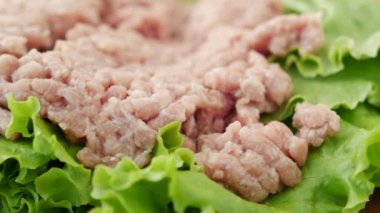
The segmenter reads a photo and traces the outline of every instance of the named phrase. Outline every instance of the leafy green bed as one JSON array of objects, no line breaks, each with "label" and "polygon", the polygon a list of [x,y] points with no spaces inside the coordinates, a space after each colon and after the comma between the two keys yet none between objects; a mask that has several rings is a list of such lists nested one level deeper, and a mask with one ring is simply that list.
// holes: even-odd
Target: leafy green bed
[{"label": "leafy green bed", "polygon": [[91,171],[85,168],[76,161],[75,156],[80,147],[70,145],[64,141],[60,131],[52,125],[43,120],[38,117],[40,106],[38,100],[32,97],[25,101],[16,101],[10,96],[7,101],[12,114],[12,119],[5,136],[9,137],[15,133],[21,133],[23,138],[16,141],[12,141],[5,138],[0,138],[0,212],[50,212],[65,209],[71,211],[79,211],[87,208],[84,206],[91,202],[90,192],[91,190]]},{"label": "leafy green bed", "polygon": [[[321,52],[317,55],[299,55],[296,51],[288,54],[283,64],[292,77],[294,88],[292,98],[276,113],[265,116],[264,120],[268,121],[274,119],[283,120],[289,118],[293,112],[295,104],[302,101],[314,103],[324,103],[336,110],[342,119],[339,134],[327,140],[320,148],[312,150],[303,171],[303,181],[297,186],[270,197],[262,204],[251,203],[240,198],[212,181],[194,164],[193,153],[181,147],[182,139],[179,130],[180,124],[175,122],[167,125],[159,131],[153,159],[149,166],[143,169],[138,168],[132,160],[125,158],[113,168],[99,166],[93,171],[85,168],[76,161],[75,154],[81,148],[65,142],[59,129],[38,117],[39,105],[38,100],[32,97],[25,101],[17,101],[10,97],[8,101],[12,116],[12,121],[6,132],[6,138],[0,137],[0,212],[110,212],[240,212],[357,212],[364,207],[375,187],[380,185],[380,57],[378,53],[380,45],[380,29],[377,25],[380,21],[380,4],[370,0],[284,0],[286,11],[300,13],[319,11],[323,13],[326,42]],[[15,133],[22,133],[22,139],[15,141],[7,139]]]}]

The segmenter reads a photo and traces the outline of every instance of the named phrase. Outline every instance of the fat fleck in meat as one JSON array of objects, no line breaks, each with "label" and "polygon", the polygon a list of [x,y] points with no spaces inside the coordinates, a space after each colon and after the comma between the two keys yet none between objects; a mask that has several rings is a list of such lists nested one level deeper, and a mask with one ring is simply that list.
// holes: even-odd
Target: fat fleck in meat
[{"label": "fat fleck in meat", "polygon": [[31,1],[25,0],[14,0],[10,1],[4,0],[0,0],[0,53],[6,53],[18,56],[24,55],[28,50],[33,48],[42,49],[48,49],[52,47],[56,39],[63,38],[67,30],[79,22],[94,24],[99,23],[102,2],[99,0],[83,0],[79,1],[71,0],[35,0]]},{"label": "fat fleck in meat", "polygon": [[[272,122],[266,125],[260,124],[260,114],[274,112],[291,96],[292,84],[289,75],[278,65],[267,60],[266,55],[282,55],[297,46],[304,55],[318,50],[324,40],[319,15],[280,16],[281,6],[276,0],[246,0],[235,2],[228,0],[218,3],[214,0],[205,0],[193,6],[184,6],[173,0],[129,0],[77,1],[39,0],[33,5],[25,0],[16,0],[15,10],[22,5],[35,8],[47,3],[40,13],[23,13],[30,22],[14,23],[18,31],[14,34],[0,30],[0,53],[7,53],[0,55],[0,96],[1,116],[0,131],[2,135],[9,120],[6,97],[10,92],[17,100],[23,100],[30,96],[36,96],[41,102],[41,116],[58,125],[64,132],[67,139],[73,143],[85,143],[85,147],[77,154],[79,159],[86,167],[93,167],[98,164],[115,165],[121,158],[128,156],[143,168],[150,160],[150,154],[154,146],[157,130],[169,122],[176,120],[182,122],[182,132],[185,136],[185,146],[197,152],[197,162],[203,166],[210,177],[232,191],[252,201],[260,201],[287,186],[295,186],[301,179],[301,166],[305,163],[309,144],[320,145],[326,137],[333,135],[339,128],[339,118],[327,107],[304,104],[297,107],[293,125],[299,130],[295,136],[286,125],[279,122]],[[29,26],[39,27],[34,40],[22,31]],[[42,52],[29,48],[46,49],[52,50]],[[79,9],[69,10],[76,3]],[[8,31],[10,25],[4,25]]]}]

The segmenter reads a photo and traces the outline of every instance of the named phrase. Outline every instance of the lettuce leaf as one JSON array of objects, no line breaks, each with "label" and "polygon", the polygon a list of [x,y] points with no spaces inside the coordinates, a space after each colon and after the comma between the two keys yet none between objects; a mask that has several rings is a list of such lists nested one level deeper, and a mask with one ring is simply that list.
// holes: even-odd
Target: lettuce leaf
[{"label": "lettuce leaf", "polygon": [[92,196],[96,199],[100,199],[101,205],[90,212],[95,213],[102,213],[111,212],[115,213],[136,212],[177,212],[181,213],[190,211],[213,212],[280,212],[267,206],[245,201],[211,180],[195,165],[193,154],[190,150],[178,147],[182,144],[182,138],[179,133],[180,127],[180,122],[173,122],[160,129],[157,138],[156,150],[162,150],[156,153],[148,167],[141,169],[129,158],[124,158],[113,168],[102,166],[96,167],[94,172]]},{"label": "lettuce leaf", "polygon": [[380,114],[376,108],[380,107],[380,79],[379,75],[380,67],[380,57],[358,61],[358,60],[350,56],[345,58],[343,71],[327,77],[304,78],[298,71],[299,67],[291,67],[289,73],[292,78],[294,89],[292,98],[277,112],[264,118],[265,122],[276,118],[282,120],[288,118],[294,112],[294,107],[298,102],[307,101],[314,104],[323,103],[337,110],[343,121],[341,131],[338,135],[325,141],[323,146],[312,151],[303,170],[304,178],[300,185],[273,196],[266,201],[267,205],[277,207],[290,212],[357,212],[364,207],[375,187],[380,185],[380,142]]},{"label": "lettuce leaf", "polygon": [[[371,136],[367,140],[369,144],[367,151],[367,155],[374,167],[379,168],[380,166],[380,154],[379,156],[380,148],[380,144],[378,143],[380,136],[380,112],[375,108],[366,103],[359,105],[355,110],[341,109],[339,110],[339,114],[344,120],[348,121],[358,127],[363,128],[371,132]],[[377,186],[375,187],[380,187],[380,170],[375,168],[372,172],[372,176],[371,181]]]},{"label": "lettuce leaf", "polygon": [[380,46],[380,29],[378,23],[380,23],[380,3],[373,0],[302,0],[282,0],[287,11],[293,13],[302,13],[321,12],[323,15],[323,24],[325,35],[325,40],[322,50],[316,55],[307,55],[301,56],[295,53],[290,53],[286,60],[288,65],[295,64],[300,72],[303,76],[312,77],[319,75],[325,76],[333,74],[343,70],[343,68],[349,66],[344,64],[344,59],[349,56],[359,60],[364,59],[373,58],[377,56]]},{"label": "lettuce leaf", "polygon": [[332,76],[324,77],[306,78],[299,74],[296,67],[289,68],[289,73],[293,83],[293,89],[292,96],[287,103],[282,106],[278,111],[272,114],[263,116],[263,121],[267,122],[271,120],[283,120],[287,118],[293,113],[295,105],[299,102],[306,101],[314,104],[321,103],[325,104],[335,109],[341,107],[349,109],[354,109],[361,103],[367,100],[372,106],[380,107],[380,56],[376,57],[377,58],[358,61],[353,58],[347,58],[345,62],[346,66],[343,71]]},{"label": "lettuce leaf", "polygon": [[[293,51],[287,56],[285,65],[289,68],[294,85],[293,95],[289,102],[276,113],[265,118],[280,120],[288,118],[293,112],[295,104],[302,101],[314,103],[324,103],[337,110],[342,118],[342,130],[338,135],[327,140],[322,147],[312,150],[307,162],[303,169],[304,179],[299,185],[269,198],[264,205],[245,201],[209,179],[194,163],[193,153],[181,147],[180,123],[174,122],[160,129],[151,164],[141,170],[132,160],[125,158],[113,168],[97,166],[90,186],[91,171],[80,165],[75,159],[75,154],[80,147],[66,144],[59,129],[38,117],[39,106],[38,99],[30,98],[25,101],[17,101],[10,97],[8,101],[12,114],[12,121],[6,132],[6,138],[0,136],[0,212],[84,212],[91,208],[87,205],[94,202],[92,198],[100,201],[92,212],[183,212],[195,211],[214,212],[356,212],[363,207],[375,186],[380,186],[380,140],[379,113],[373,106],[380,107],[379,76],[380,58],[378,52],[380,45],[380,30],[377,25],[380,21],[380,5],[371,0],[283,0],[288,12],[302,13],[320,11],[324,14],[323,24],[326,35],[326,41],[320,53],[316,55],[300,55]],[[12,142],[9,138],[15,134],[21,134],[23,138]],[[316,76],[330,76],[325,78]]]},{"label": "lettuce leaf", "polygon": [[367,103],[361,103],[353,110],[341,108],[342,109],[338,109],[338,113],[341,118],[350,123],[360,128],[362,128],[368,130],[372,130],[377,128],[380,127],[380,114],[378,110]]},{"label": "lettuce leaf", "polygon": [[[363,208],[379,179],[380,157],[374,154],[380,152],[380,129],[372,131],[368,129],[361,128],[346,121],[342,121],[342,131],[337,135],[327,140],[322,147],[312,151],[303,170],[304,177],[302,182],[294,188],[289,188],[278,194],[272,196],[263,204],[256,204],[243,200],[211,180],[194,165],[192,153],[184,148],[178,148],[169,152],[165,142],[165,138],[176,138],[172,135],[178,135],[179,123],[172,123],[164,127],[166,136],[161,143],[156,144],[163,150],[167,150],[166,154],[160,154],[153,157],[152,162],[148,167],[141,169],[130,159],[125,158],[114,168],[103,166],[97,166],[94,173],[92,197],[99,199],[101,205],[91,211],[92,213],[121,212],[186,212],[190,211],[211,212],[336,212],[357,212]],[[347,111],[345,118],[355,117],[359,112]],[[181,144],[174,140],[170,144]],[[380,119],[379,114],[376,119]]]},{"label": "lettuce leaf", "polygon": [[[0,212],[53,212],[65,209],[66,212],[73,212],[81,208],[80,206],[88,204],[91,200],[90,193],[91,187],[90,183],[91,175],[91,171],[86,169],[75,160],[74,154],[78,151],[80,147],[68,144],[63,138],[64,138],[58,128],[51,124],[39,118],[38,114],[40,107],[38,100],[34,97],[30,97],[25,101],[16,101],[12,96],[8,96],[8,106],[12,115],[11,121],[6,131],[6,138],[0,137],[0,205],[4,208]],[[21,134],[22,138],[16,141],[12,141],[8,138],[15,134]]]},{"label": "lettuce leaf", "polygon": [[312,151],[303,170],[303,181],[297,186],[280,193],[268,199],[265,204],[292,212],[357,212],[364,207],[374,189],[375,185],[371,180],[375,172],[379,171],[379,160],[370,156],[369,152],[380,152],[380,138],[374,136],[380,134],[380,130],[374,131],[369,131],[355,126],[342,120],[342,126],[339,134],[325,141],[322,147]]},{"label": "lettuce leaf", "polygon": [[[91,212],[186,212],[191,211],[214,212],[318,212],[356,212],[362,208],[376,185],[380,185],[380,158],[377,154],[380,150],[380,129],[371,126],[380,118],[379,113],[368,105],[361,104],[354,110],[343,109],[339,111],[343,119],[341,132],[336,136],[327,140],[322,147],[312,151],[303,170],[304,179],[298,186],[286,190],[269,198],[264,205],[245,201],[208,178],[194,162],[194,157],[191,151],[181,147],[182,137],[180,133],[180,123],[174,122],[162,128],[157,136],[157,143],[152,161],[148,167],[141,169],[129,158],[125,158],[113,168],[102,166],[96,167],[92,181],[93,187],[91,196],[100,202]],[[15,142],[3,138],[0,143],[1,148],[0,179],[0,201],[3,208],[2,212],[50,212],[65,211],[74,212],[87,211],[88,207],[82,205],[90,203],[89,192],[91,188],[89,184],[90,173],[76,162],[67,144],[55,139],[61,133],[49,131],[45,128],[41,129],[40,122],[53,127],[37,117],[29,115],[30,121],[27,128],[29,137]],[[33,146],[35,136],[39,131],[45,139],[46,146],[51,146],[49,155],[37,151]],[[365,119],[357,119],[363,115],[369,115],[373,117],[367,125]],[[15,129],[10,124],[10,135],[20,131]],[[49,166],[52,162],[65,164],[57,167]],[[31,97],[25,102],[39,102]],[[10,103],[21,103],[25,103],[9,99]],[[12,106],[12,113],[16,112]]]}]

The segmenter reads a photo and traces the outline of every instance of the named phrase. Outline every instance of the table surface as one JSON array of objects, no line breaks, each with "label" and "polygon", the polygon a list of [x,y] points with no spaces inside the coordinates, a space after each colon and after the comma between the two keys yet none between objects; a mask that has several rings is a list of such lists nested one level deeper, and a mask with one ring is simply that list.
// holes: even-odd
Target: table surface
[{"label": "table surface", "polygon": [[370,201],[371,202],[368,202],[365,209],[360,212],[363,213],[380,213],[380,189],[376,189],[374,194],[371,196]]}]

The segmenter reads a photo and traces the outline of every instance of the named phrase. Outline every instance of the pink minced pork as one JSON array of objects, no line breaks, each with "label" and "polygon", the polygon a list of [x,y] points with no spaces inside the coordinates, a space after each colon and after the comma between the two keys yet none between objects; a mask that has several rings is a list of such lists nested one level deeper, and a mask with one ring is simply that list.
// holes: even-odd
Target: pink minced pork
[{"label": "pink minced pork", "polygon": [[[264,132],[271,131],[275,134],[271,125],[264,126],[258,125],[249,127],[245,126],[241,126],[240,122],[234,122],[229,125],[224,133],[215,133],[208,135],[201,135],[200,140],[201,144],[200,151],[197,155],[197,163],[204,165],[205,171],[211,178],[225,185],[245,198],[255,201],[260,201],[267,197],[269,193],[274,193],[280,190],[282,184],[289,186],[295,186],[301,179],[301,172],[296,163],[291,160],[281,149],[277,144],[271,141]],[[291,146],[294,140],[290,140],[282,139],[284,143]]]},{"label": "pink minced pork", "polygon": [[0,134],[3,135],[4,135],[8,124],[9,124],[11,117],[10,112],[7,110],[0,108]]},{"label": "pink minced pork", "polygon": [[204,134],[199,136],[198,143],[197,163],[204,165],[204,169],[208,176],[245,198],[254,201],[261,201],[267,197],[270,193],[275,193],[281,190],[284,186],[293,186],[297,184],[301,181],[301,171],[299,167],[305,163],[308,151],[309,144],[313,146],[320,146],[324,139],[337,133],[340,127],[339,122],[339,118],[336,113],[330,110],[327,106],[319,104],[314,106],[307,103],[302,103],[297,106],[293,121],[295,127],[299,128],[295,136],[288,127],[280,122],[274,121],[264,126],[259,123],[244,126],[238,121],[231,123],[223,133],[218,133]]},{"label": "pink minced pork", "polygon": [[112,26],[135,31],[147,37],[159,39],[169,39],[177,36],[183,32],[182,28],[184,27],[189,14],[188,10],[185,5],[176,0],[104,0],[106,8],[103,12],[104,20]]},{"label": "pink minced pork", "polygon": [[18,56],[24,55],[30,49],[35,48],[45,50],[53,47],[54,40],[64,38],[66,31],[73,27],[76,23],[81,22],[85,23],[96,24],[100,22],[100,16],[102,5],[101,0],[83,0],[79,1],[73,0],[35,0],[31,1],[23,0],[0,0],[0,53],[6,53]]},{"label": "pink minced pork", "polygon": [[211,29],[223,26],[231,26],[240,28],[251,29],[280,14],[282,10],[282,6],[278,0],[255,0],[254,2],[251,0],[240,0],[238,4],[233,0],[207,0],[201,1],[192,9],[192,13],[190,15],[190,19],[186,35],[190,37],[194,37],[194,35],[201,36],[207,35],[210,29]]},{"label": "pink minced pork", "polygon": [[298,129],[297,136],[305,140],[313,146],[318,147],[323,143],[324,139],[333,135],[339,131],[340,127],[339,118],[337,114],[329,109],[326,105],[320,104],[316,105],[312,105],[307,103],[303,103],[296,106],[295,114],[293,118],[293,126]]},{"label": "pink minced pork", "polygon": [[[323,39],[320,14],[280,16],[281,6],[276,0],[246,0],[234,3],[232,8],[227,4],[233,0],[223,0],[224,4],[215,4],[216,0],[205,0],[193,6],[180,5],[177,1],[123,0],[84,1],[79,5],[88,8],[84,16],[77,16],[75,10],[68,13],[69,21],[59,25],[60,19],[51,19],[51,14],[59,13],[58,9],[46,13],[46,9],[59,4],[56,0],[41,10],[41,20],[48,21],[46,43],[33,43],[22,31],[2,37],[1,32],[8,32],[11,26],[6,24],[0,33],[0,51],[10,54],[0,54],[0,133],[3,134],[10,118],[7,109],[6,95],[10,93],[18,100],[23,100],[30,96],[36,96],[41,102],[41,116],[58,125],[64,132],[68,140],[73,143],[85,143],[85,147],[77,154],[79,159],[86,167],[93,167],[98,164],[115,165],[121,158],[128,156],[142,167],[149,163],[156,136],[157,130],[169,122],[176,120],[182,122],[182,132],[185,138],[185,146],[197,152],[196,160],[210,177],[232,191],[251,201],[262,201],[270,194],[278,192],[285,186],[293,186],[300,182],[302,176],[300,168],[306,161],[309,145],[319,146],[325,138],[335,134],[339,129],[339,117],[326,106],[303,104],[297,106],[294,118],[294,125],[298,130],[295,136],[286,125],[275,121],[265,125],[260,123],[260,114],[273,112],[291,96],[292,84],[289,76],[278,64],[267,62],[266,55],[283,56],[290,48],[298,48],[304,55],[320,49]],[[48,49],[55,43],[50,51],[42,52],[34,49],[26,52],[29,48]],[[69,8],[74,1],[65,1],[63,8]],[[19,4],[28,6],[27,0],[18,0]],[[14,52],[1,49],[5,47],[19,51]],[[1,41],[14,46],[2,46]],[[38,0],[37,7],[43,0]]]}]

